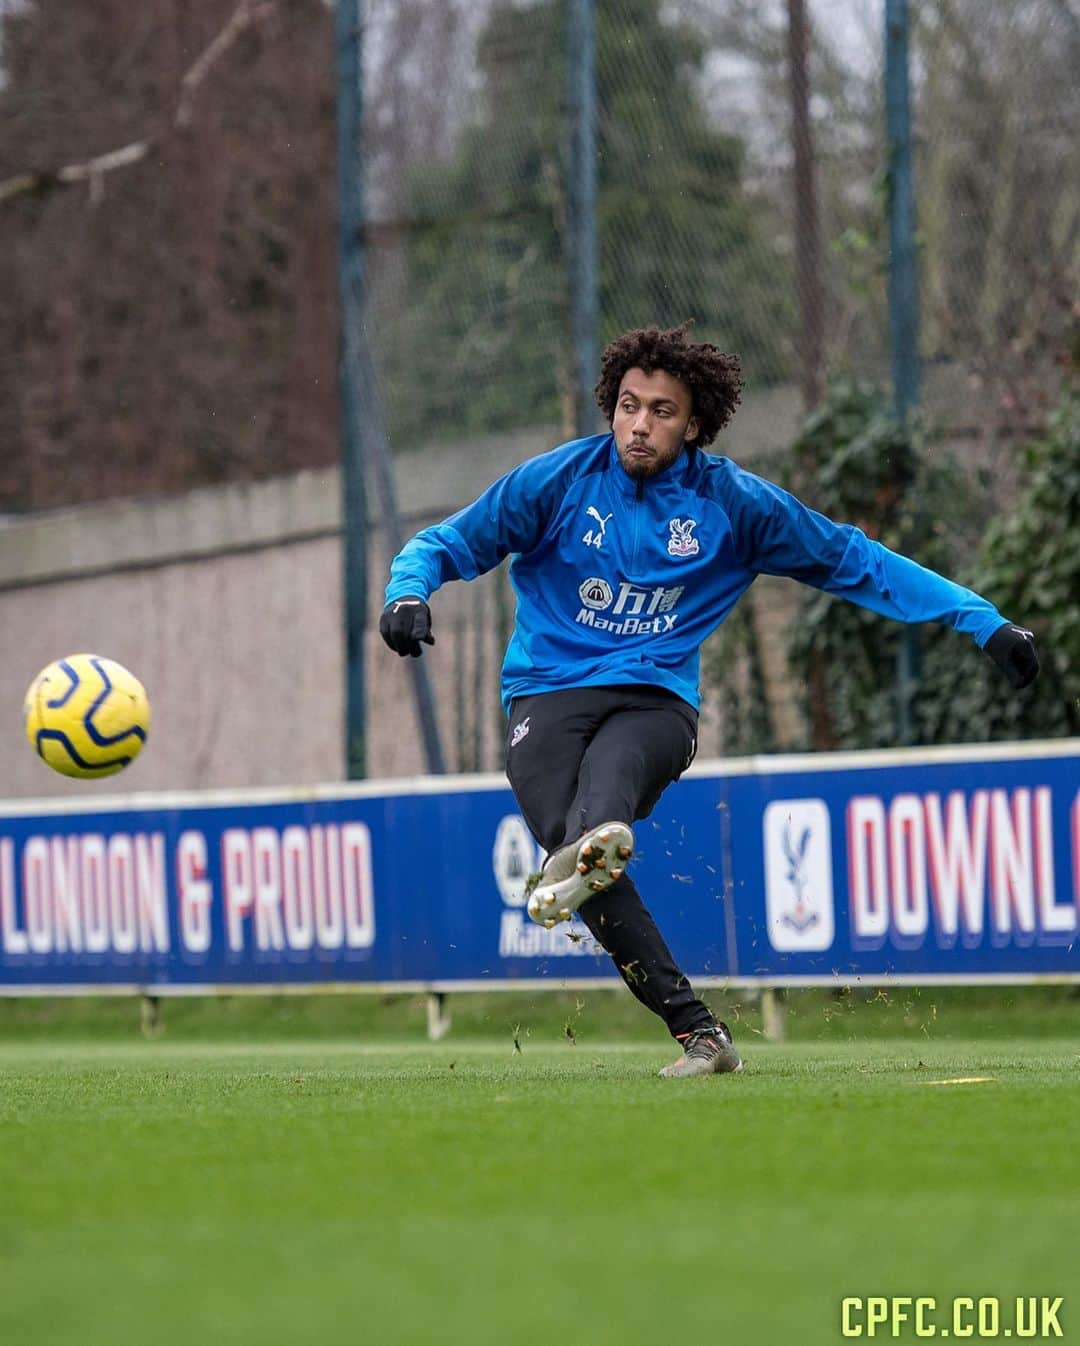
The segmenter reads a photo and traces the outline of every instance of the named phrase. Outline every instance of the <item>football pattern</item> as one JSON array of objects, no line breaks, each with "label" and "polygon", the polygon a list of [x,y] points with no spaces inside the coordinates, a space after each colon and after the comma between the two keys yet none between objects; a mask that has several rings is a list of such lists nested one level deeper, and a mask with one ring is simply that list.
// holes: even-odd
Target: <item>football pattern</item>
[{"label": "football pattern", "polygon": [[45,763],[63,775],[87,779],[116,774],[136,758],[146,741],[150,723],[150,709],[146,692],[139,680],[119,663],[95,654],[75,654],[49,664],[33,681],[26,695],[24,710],[27,738]]}]

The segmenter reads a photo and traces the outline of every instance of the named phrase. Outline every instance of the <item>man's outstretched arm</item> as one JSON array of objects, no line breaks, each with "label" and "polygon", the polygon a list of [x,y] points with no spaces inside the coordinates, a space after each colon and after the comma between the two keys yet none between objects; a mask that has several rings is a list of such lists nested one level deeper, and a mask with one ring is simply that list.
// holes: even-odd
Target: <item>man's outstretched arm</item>
[{"label": "man's outstretched arm", "polygon": [[882,614],[907,622],[936,621],[968,634],[989,655],[1017,690],[1027,686],[1038,676],[1039,666],[1033,633],[1008,621],[990,602],[971,590],[866,537],[860,530],[855,529],[836,572],[822,588]]},{"label": "man's outstretched arm", "polygon": [[939,622],[967,634],[992,658],[1016,689],[1030,685],[1040,668],[1032,633],[1009,622],[986,598],[867,537],[858,527],[834,523],[773,484],[742,473],[743,490],[736,499],[732,517],[738,545],[749,568],[757,572],[790,576],[886,616],[906,623]]},{"label": "man's outstretched arm", "polygon": [[470,580],[496,567],[507,555],[529,551],[540,542],[551,516],[576,470],[577,458],[564,446],[525,462],[494,482],[477,500],[440,523],[421,530],[408,541],[392,562],[379,629],[385,642],[400,655],[419,656],[421,644],[434,644],[428,600],[439,587],[451,580]]}]

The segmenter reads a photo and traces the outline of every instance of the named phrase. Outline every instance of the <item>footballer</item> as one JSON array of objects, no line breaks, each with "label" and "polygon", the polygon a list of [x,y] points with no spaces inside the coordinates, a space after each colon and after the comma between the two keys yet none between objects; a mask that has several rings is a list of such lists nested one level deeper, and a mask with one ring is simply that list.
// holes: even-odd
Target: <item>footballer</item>
[{"label": "footballer", "polygon": [[517,601],[515,627],[502,668],[502,698],[508,714],[506,770],[522,815],[548,856],[527,900],[530,918],[549,928],[578,912],[638,1000],[662,1019],[682,1054],[659,1074],[680,1077],[737,1071],[743,1065],[726,1024],[717,1021],[682,974],[635,886],[631,871],[634,823],[649,816],[666,787],[688,767],[697,749],[700,647],[760,573],[790,577],[902,622],[941,622],[974,639],[1018,689],[1034,681],[1039,668],[1033,635],[1006,620],[986,599],[870,539],[856,527],[828,520],[776,485],[706,450],[734,414],[742,387],[738,360],[708,343],[691,341],[686,325],[665,331],[652,327],[627,332],[604,348],[596,398],[610,431],[574,440],[521,464],[492,484],[474,503],[412,537],[392,562],[379,631],[392,650],[412,657],[434,641],[429,599],[448,580],[473,579],[511,556],[510,575]]}]

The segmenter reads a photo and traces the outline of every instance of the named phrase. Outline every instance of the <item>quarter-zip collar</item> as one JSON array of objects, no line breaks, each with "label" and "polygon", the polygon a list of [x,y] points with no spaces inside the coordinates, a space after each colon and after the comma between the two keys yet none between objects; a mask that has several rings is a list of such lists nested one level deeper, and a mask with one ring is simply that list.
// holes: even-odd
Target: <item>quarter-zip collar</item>
[{"label": "quarter-zip collar", "polygon": [[685,447],[676,460],[661,472],[647,478],[633,478],[626,472],[619,457],[613,433],[609,451],[609,465],[614,483],[621,494],[641,500],[648,494],[666,487],[683,485],[690,473],[695,450]]}]

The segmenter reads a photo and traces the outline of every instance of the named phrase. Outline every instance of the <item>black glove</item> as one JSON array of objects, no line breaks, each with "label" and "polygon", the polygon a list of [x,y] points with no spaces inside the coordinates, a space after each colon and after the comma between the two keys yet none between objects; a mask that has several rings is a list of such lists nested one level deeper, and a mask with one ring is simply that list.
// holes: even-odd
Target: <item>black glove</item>
[{"label": "black glove", "polygon": [[400,656],[419,657],[421,653],[420,644],[434,645],[435,639],[431,631],[431,613],[426,601],[413,595],[390,602],[384,609],[380,617],[379,631],[386,644]]},{"label": "black glove", "polygon": [[1022,689],[1031,684],[1038,675],[1040,669],[1033,633],[1010,623],[999,628],[991,637],[984,647],[986,653],[998,666],[1009,680],[1013,689]]}]

